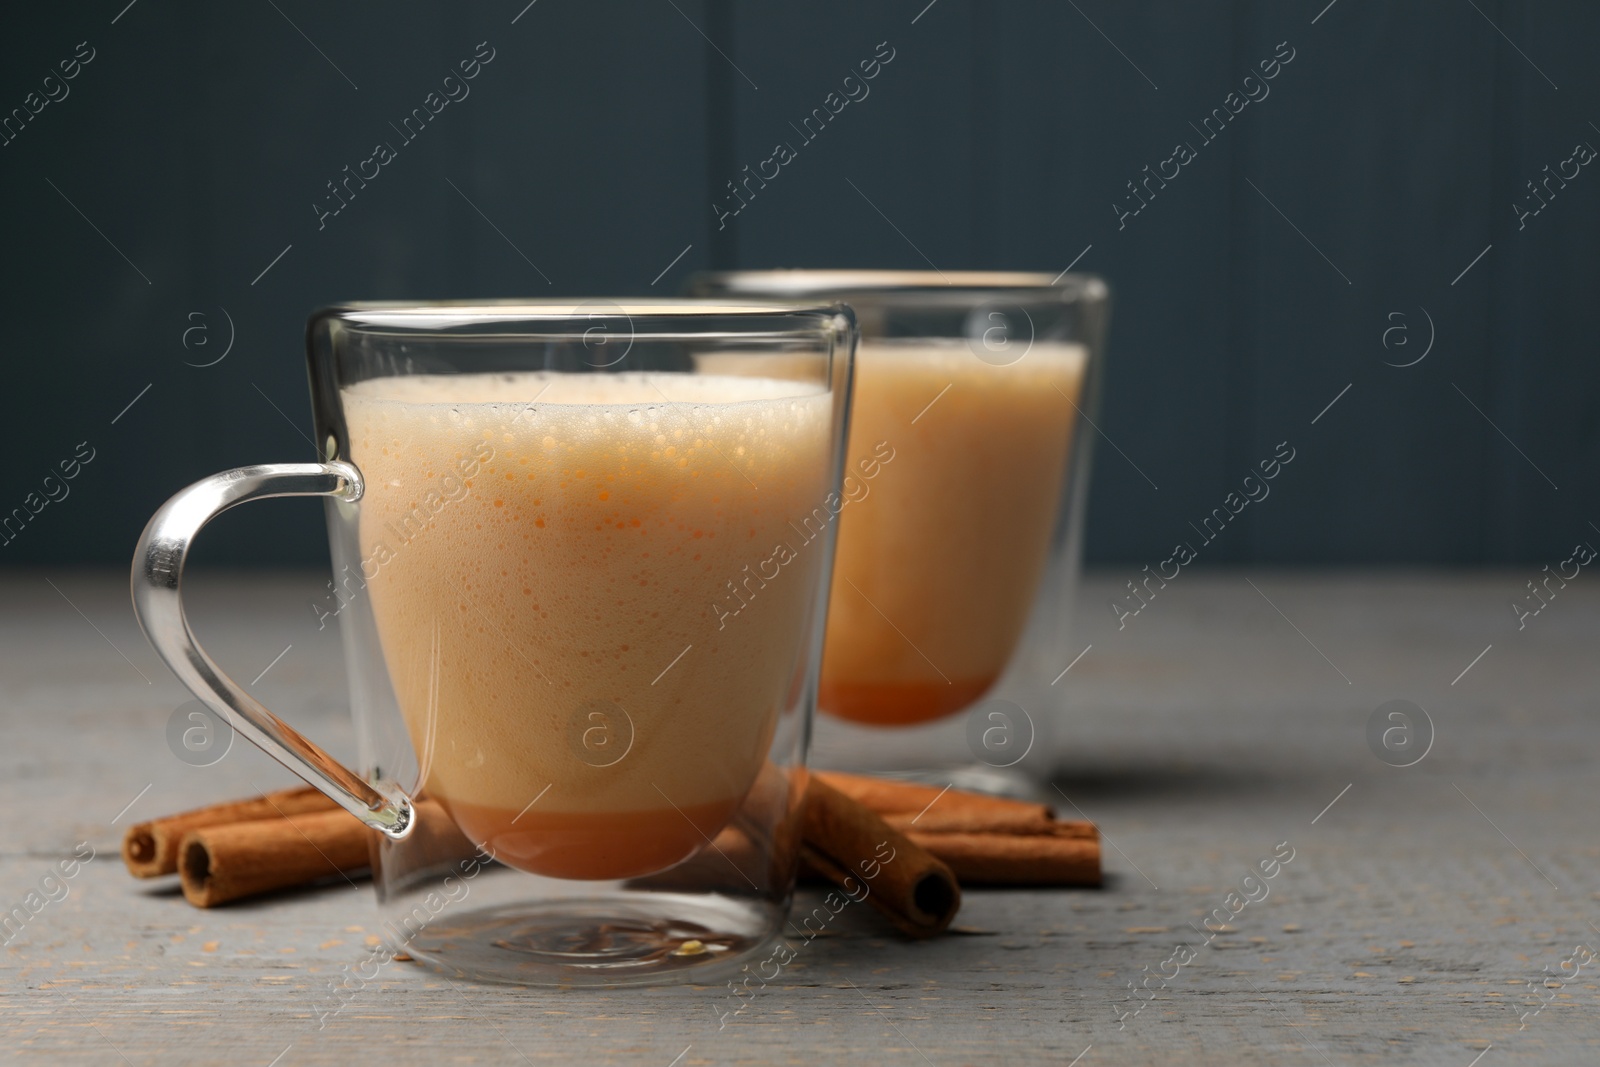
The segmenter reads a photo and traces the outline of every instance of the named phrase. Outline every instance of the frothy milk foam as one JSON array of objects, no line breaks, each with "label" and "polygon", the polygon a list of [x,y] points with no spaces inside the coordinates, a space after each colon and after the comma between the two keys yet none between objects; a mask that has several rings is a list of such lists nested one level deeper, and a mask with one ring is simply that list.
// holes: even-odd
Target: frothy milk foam
[{"label": "frothy milk foam", "polygon": [[1042,576],[1061,499],[1088,355],[1082,345],[1040,341],[1015,363],[999,366],[982,361],[963,343],[864,343],[857,352],[848,457],[853,461],[881,440],[893,446],[896,458],[872,484],[871,495],[841,511],[819,699],[823,709],[846,719],[886,726],[922,722],[955,713],[972,704],[998,679],[1020,638]]},{"label": "frothy milk foam", "polygon": [[711,603],[742,570],[788,536],[788,519],[806,512],[828,492],[831,397],[812,384],[724,375],[521,373],[411,376],[363,381],[344,390],[351,456],[367,480],[360,510],[360,549],[376,571],[367,585],[392,683],[424,770],[423,788],[446,806],[468,837],[519,869],[566,878],[615,879],[657,871],[692,855],[728,821],[763,766],[778,716],[800,692],[820,552],[802,554],[743,611],[720,629]]}]

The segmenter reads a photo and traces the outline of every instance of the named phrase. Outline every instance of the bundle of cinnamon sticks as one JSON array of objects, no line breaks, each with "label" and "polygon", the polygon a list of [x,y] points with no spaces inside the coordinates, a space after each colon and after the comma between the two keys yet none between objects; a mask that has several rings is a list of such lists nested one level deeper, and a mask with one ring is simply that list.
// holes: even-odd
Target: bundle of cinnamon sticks
[{"label": "bundle of cinnamon sticks", "polygon": [[[903,932],[926,937],[946,928],[960,905],[959,885],[1098,886],[1101,879],[1099,835],[1092,823],[1056,820],[1048,806],[908,782],[831,772],[811,772],[801,826],[802,873],[832,881],[852,893],[865,873],[885,872],[866,898]],[[125,835],[122,855],[131,874],[145,879],[178,873],[186,900],[202,908],[355,873],[370,865],[370,830],[319,792],[305,786],[203,808],[130,826]],[[450,817],[438,803],[424,799],[417,803],[418,832],[454,832]],[[897,859],[885,865],[877,861],[891,852]]]},{"label": "bundle of cinnamon sticks", "polygon": [[833,787],[948,865],[962,884],[997,886],[1099,886],[1101,882],[1100,840],[1093,822],[1057,820],[1048,805],[899,780],[814,770],[811,778]]}]

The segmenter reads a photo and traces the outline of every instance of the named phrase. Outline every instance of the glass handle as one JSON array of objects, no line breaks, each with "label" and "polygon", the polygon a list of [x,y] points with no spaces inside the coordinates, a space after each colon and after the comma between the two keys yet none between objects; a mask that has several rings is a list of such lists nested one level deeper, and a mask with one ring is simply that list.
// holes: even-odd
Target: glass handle
[{"label": "glass handle", "polygon": [[338,461],[322,463],[270,464],[237,468],[208,477],[178,492],[152,516],[138,543],[132,573],[132,598],[136,617],[159,656],[190,691],[249,740],[368,825],[397,841],[409,835],[413,820],[412,802],[396,784],[384,781],[370,784],[274,715],[225,674],[197,643],[185,616],[181,598],[183,569],[192,540],[211,519],[237,504],[265,498],[291,496],[327,496],[354,503],[365,490],[361,473],[352,465]]}]

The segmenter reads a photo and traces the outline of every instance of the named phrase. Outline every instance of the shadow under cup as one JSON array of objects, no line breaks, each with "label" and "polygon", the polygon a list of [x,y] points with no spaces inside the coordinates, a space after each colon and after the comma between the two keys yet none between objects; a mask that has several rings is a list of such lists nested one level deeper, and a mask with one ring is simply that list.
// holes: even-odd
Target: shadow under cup
[{"label": "shadow under cup", "polygon": [[698,275],[689,284],[695,295],[756,299],[842,300],[854,307],[861,330],[820,689],[816,760],[821,765],[856,769],[925,771],[945,785],[952,769],[983,763],[963,784],[1006,790],[1029,788],[1012,775],[989,772],[1013,767],[1041,780],[1053,770],[1053,732],[1063,710],[1052,682],[1075,654],[1067,639],[1068,606],[1077,575],[1088,468],[1088,437],[1108,312],[1107,287],[1095,276],[1003,273],[774,270]]},{"label": "shadow under cup", "polygon": [[[324,492],[363,783],[411,803],[408,832],[377,835],[372,866],[389,942],[451,974],[527,984],[610,984],[704,977],[745,960],[778,933],[794,884],[801,775],[815,694],[833,535],[794,547],[735,616],[718,605],[745,576],[796,540],[788,524],[838,489],[854,329],[849,310],[720,306],[681,301],[638,305],[352,305],[318,313],[308,327],[313,403],[326,467],[356,476],[360,489]],[[348,807],[350,796],[285,760]],[[212,693],[233,719],[249,718],[222,693]]]}]

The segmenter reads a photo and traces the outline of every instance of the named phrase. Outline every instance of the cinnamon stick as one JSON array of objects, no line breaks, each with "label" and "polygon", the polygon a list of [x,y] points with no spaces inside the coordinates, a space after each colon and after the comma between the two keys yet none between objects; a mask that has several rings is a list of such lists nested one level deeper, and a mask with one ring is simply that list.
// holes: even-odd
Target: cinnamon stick
[{"label": "cinnamon stick", "polygon": [[971,816],[982,813],[996,816],[1007,813],[1017,818],[1031,818],[1041,821],[1053,821],[1053,813],[1048,805],[928,785],[916,782],[834,772],[814,771],[811,776],[881,815],[902,814],[932,816],[935,811],[944,814],[957,812]]},{"label": "cinnamon stick", "polygon": [[960,891],[951,869],[873,812],[815,776],[808,785],[803,804],[801,858],[808,866],[837,884],[856,900],[859,894],[898,928],[913,937],[929,937],[944,931],[960,907]]},{"label": "cinnamon stick", "polygon": [[196,907],[209,908],[235,900],[354,871],[369,865],[369,828],[342,809],[200,827],[185,834],[179,846],[179,871],[184,897]]},{"label": "cinnamon stick", "polygon": [[818,771],[813,776],[847,791],[862,803],[882,813],[885,821],[949,866],[963,884],[1097,886],[1102,883],[1099,833],[1093,823],[1077,820],[1056,820],[1047,805],[930,786],[920,783]]},{"label": "cinnamon stick", "polygon": [[1080,821],[1059,821],[1031,811],[971,811],[958,809],[944,810],[938,806],[920,815],[901,813],[883,814],[885,820],[903,832],[940,833],[1054,834],[1066,830],[1070,836],[1096,837],[1093,824]]},{"label": "cinnamon stick", "polygon": [[180,842],[189,831],[206,827],[236,824],[252,820],[335,810],[336,804],[310,785],[268,793],[258,797],[217,804],[130,826],[125,833],[122,845],[122,855],[129,872],[140,878],[160,877],[177,871]]},{"label": "cinnamon stick", "polygon": [[[957,884],[1097,886],[1101,883],[1099,834],[1091,822],[1055,820],[1047,806],[909,782],[816,771],[810,777],[800,829],[802,867],[854,894],[862,892],[898,927],[915,936],[929,936],[947,926],[960,902]],[[203,908],[369,866],[367,828],[307,786],[207,807],[129,827],[122,846],[128,870],[141,878],[179,871],[187,899]],[[752,844],[731,826],[718,839],[720,853],[704,857],[708,870],[695,869],[684,889],[742,877]],[[437,802],[421,801],[416,816],[427,826],[453,828],[453,822]],[[656,877],[690,878],[690,864]]]},{"label": "cinnamon stick", "polygon": [[[196,907],[212,907],[264,893],[300,886],[321,878],[351,874],[370,867],[373,832],[358,819],[338,807],[331,810],[204,827],[187,832],[180,843],[179,874],[185,898]],[[425,853],[454,855],[470,849],[448,813],[436,802],[424,799],[413,802],[414,831],[409,841]]]}]

